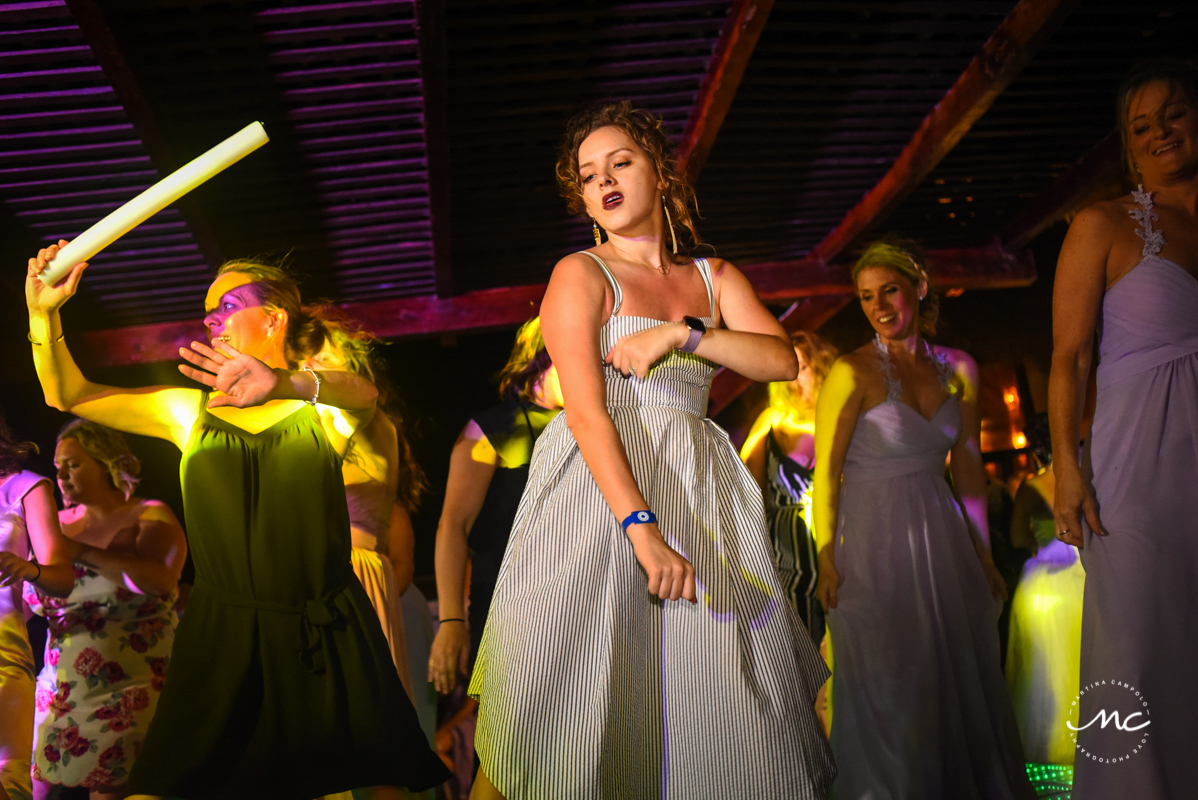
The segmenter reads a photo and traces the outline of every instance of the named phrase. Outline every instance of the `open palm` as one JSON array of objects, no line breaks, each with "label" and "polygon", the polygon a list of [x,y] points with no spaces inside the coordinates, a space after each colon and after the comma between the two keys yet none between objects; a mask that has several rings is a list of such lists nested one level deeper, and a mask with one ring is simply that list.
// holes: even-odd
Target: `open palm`
[{"label": "open palm", "polygon": [[221,352],[194,340],[189,348],[180,348],[181,357],[196,366],[179,365],[180,371],[185,375],[222,393],[208,402],[209,408],[228,406],[243,408],[261,405],[271,399],[279,384],[279,378],[273,369],[261,361],[224,343],[218,343]]}]

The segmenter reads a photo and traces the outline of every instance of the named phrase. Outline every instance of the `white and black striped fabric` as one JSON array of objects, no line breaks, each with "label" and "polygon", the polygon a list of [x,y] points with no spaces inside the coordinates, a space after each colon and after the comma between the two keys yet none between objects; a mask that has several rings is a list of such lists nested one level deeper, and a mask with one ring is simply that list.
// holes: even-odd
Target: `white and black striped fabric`
[{"label": "white and black striped fabric", "polygon": [[[695,565],[700,603],[662,601],[648,595],[646,578],[619,523],[602,497],[567,426],[568,410],[552,420],[536,444],[528,481],[504,559],[469,689],[481,704],[475,741],[483,771],[508,800],[688,800],[723,797],[823,800],[836,771],[812,706],[828,672],[780,585],[765,528],[760,491],[721,428],[703,417],[714,364],[696,356],[673,352],[642,378],[627,379],[606,367],[607,401],[637,482],[668,541]],[[657,320],[616,315],[622,300],[618,284],[600,261],[617,296],[612,318],[602,328],[602,353],[619,338],[661,323]],[[712,294],[709,266],[700,259],[697,263]]]}]

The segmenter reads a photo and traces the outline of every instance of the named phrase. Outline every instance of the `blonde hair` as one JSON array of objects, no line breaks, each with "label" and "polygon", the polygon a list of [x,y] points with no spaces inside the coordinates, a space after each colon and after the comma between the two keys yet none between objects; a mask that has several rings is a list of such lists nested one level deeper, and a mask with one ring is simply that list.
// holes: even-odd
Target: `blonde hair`
[{"label": "blonde hair", "polygon": [[1179,95],[1192,105],[1198,105],[1198,69],[1190,62],[1177,59],[1160,58],[1140,63],[1132,68],[1122,81],[1117,92],[1117,124],[1120,135],[1124,162],[1133,178],[1137,171],[1130,145],[1131,136],[1129,115],[1131,111],[1131,104],[1137,94],[1148,84],[1159,81],[1167,86],[1172,100]]},{"label": "blonde hair", "polygon": [[900,274],[916,287],[922,281],[928,284],[927,294],[919,302],[919,330],[926,336],[934,336],[938,317],[938,296],[932,291],[930,274],[926,260],[920,248],[915,243],[900,240],[884,239],[868,244],[852,267],[851,276],[855,285],[862,270],[871,267],[882,267]]},{"label": "blonde hair", "polygon": [[99,463],[105,470],[111,486],[124,494],[126,500],[131,498],[139,482],[140,463],[122,434],[112,429],[87,420],[75,419],[64,426],[57,437],[58,444],[67,439],[75,440],[85,452]]},{"label": "blonde hair", "polygon": [[535,387],[540,378],[552,365],[541,331],[540,317],[536,316],[524,323],[517,331],[515,340],[508,361],[496,376],[500,396],[504,401],[519,399],[534,403]]},{"label": "blonde hair", "polygon": [[795,381],[787,381],[773,382],[768,385],[769,401],[771,407],[783,413],[805,419],[813,414],[815,401],[826,377],[838,355],[837,349],[814,333],[806,331],[799,331],[791,334],[790,338],[794,348],[799,351],[813,372],[812,397],[803,399]]},{"label": "blonde hair", "polygon": [[[412,514],[419,508],[420,500],[428,488],[427,476],[412,452],[397,395],[376,350],[377,346],[386,343],[372,333],[363,329],[343,310],[332,305],[304,306],[304,314],[315,321],[319,327],[321,348],[307,356],[312,357],[327,344],[344,359],[343,369],[363,377],[378,389],[378,410],[390,419],[396,430],[399,454],[398,464],[397,501]],[[346,457],[352,461],[357,455],[351,441],[351,447]]]},{"label": "blonde hair", "polygon": [[217,277],[233,272],[247,275],[254,280],[249,285],[255,297],[267,311],[283,310],[287,313],[288,319],[285,335],[285,356],[291,367],[295,366],[318,352],[324,345],[324,326],[303,309],[299,288],[295,278],[282,266],[255,259],[244,258],[227,261],[217,270]]},{"label": "blonde hair", "polygon": [[[635,108],[629,100],[603,102],[585,110],[570,118],[559,147],[556,168],[557,181],[561,195],[567,200],[569,213],[582,215],[586,212],[578,158],[580,145],[594,131],[604,127],[614,127],[628,135],[649,157],[661,182],[680,252],[689,253],[691,249],[703,244],[693,220],[691,209],[697,214],[697,203],[694,190],[687,175],[679,169],[672,143],[661,129],[661,121],[647,110]],[[690,233],[689,246],[682,234]]]}]

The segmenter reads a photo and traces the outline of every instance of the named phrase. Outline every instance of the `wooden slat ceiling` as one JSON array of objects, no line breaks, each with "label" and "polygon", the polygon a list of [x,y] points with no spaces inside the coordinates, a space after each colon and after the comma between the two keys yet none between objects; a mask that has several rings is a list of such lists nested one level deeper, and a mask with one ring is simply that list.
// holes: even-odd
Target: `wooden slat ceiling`
[{"label": "wooden slat ceiling", "polygon": [[[0,196],[6,213],[46,244],[71,238],[157,180],[160,176],[113,88],[63,1],[0,4]],[[171,208],[142,225],[92,261],[86,290],[114,323],[130,323],[195,316],[197,295],[201,298],[210,278],[209,267],[178,209]]]},{"label": "wooden slat ceiling", "polygon": [[[345,2],[170,0],[42,0],[0,4],[0,211],[6,223],[44,242],[76,233],[163,174],[257,118],[266,124],[272,143],[195,192],[183,210],[166,210],[97,258],[84,286],[92,329],[192,319],[218,257],[289,254],[309,296],[353,302],[421,299],[435,323],[445,315],[424,299],[544,282],[560,256],[590,244],[590,226],[567,216],[553,181],[554,150],[566,117],[591,100],[625,96],[661,115],[667,132],[679,138],[691,118],[731,8],[750,16],[753,4],[728,0],[664,0],[657,2],[514,0],[356,0]],[[1010,0],[777,0],[773,5],[698,181],[702,231],[720,255],[746,265],[799,260],[829,233],[888,170],[929,112],[1016,4]],[[891,216],[876,220],[869,233],[899,230],[934,250],[988,247],[1008,219],[1112,130],[1113,85],[1131,62],[1153,55],[1191,56],[1198,3],[1084,0],[992,107]]]}]

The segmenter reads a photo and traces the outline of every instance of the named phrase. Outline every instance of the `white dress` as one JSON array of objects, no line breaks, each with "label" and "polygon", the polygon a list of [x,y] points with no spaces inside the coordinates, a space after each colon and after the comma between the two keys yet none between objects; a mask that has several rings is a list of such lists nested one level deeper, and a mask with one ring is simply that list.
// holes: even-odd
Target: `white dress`
[{"label": "white dress", "polygon": [[[645,575],[620,524],[604,501],[568,427],[568,409],[552,420],[537,441],[526,486],[499,575],[469,691],[481,702],[475,741],[483,771],[505,797],[562,800],[743,797],[823,800],[836,771],[812,704],[828,673],[779,580],[765,523],[760,490],[722,429],[704,417],[714,364],[694,355],[672,352],[643,377],[629,379],[605,367],[608,410],[621,437],[634,476],[668,542],[694,564],[699,602],[662,601],[648,594]],[[658,320],[619,315],[621,288],[600,261],[616,295],[612,318],[602,327],[600,357],[617,339],[660,324]],[[711,293],[709,266],[700,259],[698,266]]]}]

